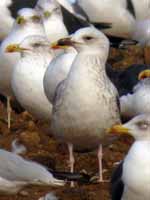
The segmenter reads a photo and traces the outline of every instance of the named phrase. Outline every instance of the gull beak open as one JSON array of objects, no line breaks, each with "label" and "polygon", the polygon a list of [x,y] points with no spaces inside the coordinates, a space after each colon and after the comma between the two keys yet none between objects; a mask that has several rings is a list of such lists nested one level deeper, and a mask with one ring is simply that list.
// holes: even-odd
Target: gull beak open
[{"label": "gull beak open", "polygon": [[30,50],[29,49],[25,48],[19,46],[19,44],[10,44],[12,45],[8,45],[6,48],[5,52],[10,53],[17,52],[21,52],[26,50]]},{"label": "gull beak open", "polygon": [[115,125],[108,129],[107,132],[109,134],[118,134],[116,135],[120,134],[118,135],[127,134],[129,135],[130,134],[129,129],[120,124],[121,125]]},{"label": "gull beak open", "polygon": [[71,38],[67,37],[69,38],[64,38],[59,40],[56,42],[51,44],[51,48],[54,49],[65,49],[69,47],[74,47],[74,45],[76,42],[71,40]]},{"label": "gull beak open", "polygon": [[150,69],[148,69],[143,71],[139,74],[138,79],[138,80],[142,80],[146,78],[150,78]]}]

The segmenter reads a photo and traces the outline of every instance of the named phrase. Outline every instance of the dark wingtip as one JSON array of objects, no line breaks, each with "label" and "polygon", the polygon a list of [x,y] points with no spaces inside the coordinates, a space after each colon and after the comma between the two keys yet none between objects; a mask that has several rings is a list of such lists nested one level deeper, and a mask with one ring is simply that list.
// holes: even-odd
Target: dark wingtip
[{"label": "dark wingtip", "polygon": [[65,8],[61,5],[61,8],[63,16],[63,20],[66,27],[69,33],[70,34],[74,33],[76,31],[81,28],[90,26],[90,23],[86,20],[80,17],[78,16],[80,15],[75,15],[70,12]]},{"label": "dark wingtip", "polygon": [[104,29],[108,29],[112,28],[112,24],[110,23],[104,22],[101,22],[97,23],[92,23],[96,28],[101,30]]},{"label": "dark wingtip", "polygon": [[125,49],[129,46],[138,44],[138,42],[136,40],[128,39],[123,38],[115,36],[109,36],[108,34],[108,37],[110,41],[110,46],[115,48],[124,49]]},{"label": "dark wingtip", "polygon": [[55,178],[68,181],[75,181],[81,184],[85,184],[86,182],[86,184],[90,183],[90,178],[91,178],[88,174],[84,173],[80,173],[74,172],[75,173],[67,172],[63,172],[53,171],[49,169],[49,170],[53,175]]}]

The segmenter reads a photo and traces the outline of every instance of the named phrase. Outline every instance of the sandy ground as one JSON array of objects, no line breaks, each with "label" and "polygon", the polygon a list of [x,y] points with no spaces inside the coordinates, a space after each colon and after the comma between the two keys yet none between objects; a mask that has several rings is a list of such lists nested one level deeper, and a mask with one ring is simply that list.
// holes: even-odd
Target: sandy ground
[{"label": "sandy ground", "polygon": [[[46,125],[33,119],[26,111],[20,114],[16,114],[13,110],[12,125],[11,130],[7,130],[7,125],[6,118],[7,120],[6,108],[4,104],[0,102],[0,147],[11,151],[11,144],[14,139],[19,139],[20,142],[25,145],[27,149],[27,153],[22,156],[29,159],[35,160],[58,170],[68,170],[67,161],[68,157],[67,150],[66,146],[55,140],[47,130]],[[56,188],[52,187],[30,187],[23,189],[29,193],[24,196],[19,194],[12,196],[6,196],[0,195],[0,200],[38,200],[40,197],[49,192],[53,192],[59,199],[64,200],[110,200],[109,190],[110,186],[109,183],[104,183],[102,184],[76,184],[75,188],[71,189],[68,183],[65,187]],[[132,142],[132,138],[123,137],[118,140],[112,144],[108,147],[104,149],[104,157],[103,161],[104,171],[104,175],[105,179],[110,179],[111,174],[113,169],[115,168],[114,163],[119,161],[123,158],[129,147]],[[144,62],[143,55],[143,51],[136,47],[132,47],[127,50],[123,50],[117,51],[113,49],[111,51],[111,55],[108,61],[116,68],[124,68],[136,63],[140,64]],[[75,153],[76,162],[75,166],[75,170],[78,172],[84,169],[90,174],[96,174],[98,170],[98,166],[97,162],[96,151],[91,153],[85,153],[83,154]]]}]

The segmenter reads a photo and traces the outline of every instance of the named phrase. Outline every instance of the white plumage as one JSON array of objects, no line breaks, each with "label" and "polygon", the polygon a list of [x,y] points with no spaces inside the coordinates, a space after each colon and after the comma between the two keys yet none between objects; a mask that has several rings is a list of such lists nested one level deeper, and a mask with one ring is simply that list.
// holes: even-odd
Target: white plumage
[{"label": "white plumage", "polygon": [[45,30],[47,37],[50,42],[54,42],[61,38],[66,37],[68,34],[68,32],[63,22],[63,19],[60,6],[56,0],[38,0],[38,1],[35,8],[41,15],[43,19],[43,22]]},{"label": "white plumage", "polygon": [[140,114],[146,113],[150,113],[150,78],[146,78],[146,79],[139,81],[137,85],[133,87],[133,94],[129,94],[121,96],[120,99],[121,114],[126,117],[133,117]]},{"label": "white plumage", "polygon": [[13,68],[18,61],[20,56],[18,53],[10,54],[6,52],[6,47],[11,44],[18,43],[19,43],[26,37],[30,35],[40,35],[45,36],[45,34],[43,26],[39,20],[39,22],[32,20],[33,15],[34,16],[38,16],[38,14],[35,10],[27,8],[23,8],[25,9],[21,9],[18,13],[18,17],[19,17],[26,20],[27,21],[23,24],[18,24],[18,20],[15,22],[11,32],[10,33],[5,39],[2,43],[0,47],[0,93],[6,96],[10,96],[13,95],[10,82],[12,80],[11,79]]},{"label": "white plumage", "polygon": [[14,20],[14,19],[11,15],[11,13],[9,9],[9,7],[12,3],[12,1],[10,0],[1,0],[0,3],[0,25],[1,23],[0,30],[0,41],[2,41],[9,33],[12,27]]},{"label": "white plumage", "polygon": [[[105,35],[94,28],[90,27],[78,30],[73,36],[66,40],[66,45],[72,45],[76,49],[78,53],[71,67],[71,69],[67,77],[57,88],[56,93],[53,104],[52,123],[53,132],[56,137],[68,143],[69,151],[70,155],[71,171],[73,171],[73,147],[79,151],[86,150],[92,150],[100,146],[98,153],[99,162],[100,166],[100,173],[102,173],[101,164],[101,142],[105,136],[105,130],[111,125],[120,121],[119,112],[117,105],[117,90],[108,78],[105,71],[105,65],[107,58],[109,50],[109,41]],[[102,180],[102,176],[100,176],[100,181]],[[65,38],[63,42],[65,43]]]},{"label": "white plumage", "polygon": [[118,196],[118,199],[123,200],[148,200],[150,196],[150,161],[150,113],[146,114],[142,114],[135,117],[133,119],[126,123],[122,125],[117,125],[113,126],[110,130],[110,132],[120,134],[129,134],[134,137],[135,141],[132,145],[129,151],[123,161],[120,165],[116,170],[114,175],[112,177],[112,199],[116,199],[114,198]]},{"label": "white plumage", "polygon": [[51,111],[52,107],[47,98],[45,95],[43,85],[43,78],[48,65],[52,59],[53,58],[53,54],[50,48],[50,46],[46,38],[38,36],[28,36],[19,46],[28,50],[22,50],[21,53],[21,57],[19,61],[15,67],[14,68],[12,76],[12,80],[11,82],[13,91],[17,99],[23,107],[35,117],[44,121],[50,121],[51,115]]}]

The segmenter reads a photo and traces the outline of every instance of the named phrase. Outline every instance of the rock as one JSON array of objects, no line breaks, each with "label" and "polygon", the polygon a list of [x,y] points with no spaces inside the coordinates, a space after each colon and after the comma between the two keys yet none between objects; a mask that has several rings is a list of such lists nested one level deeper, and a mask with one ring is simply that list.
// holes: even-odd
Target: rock
[{"label": "rock", "polygon": [[32,131],[34,132],[29,131],[25,131],[21,133],[20,136],[20,141],[24,144],[29,148],[36,147],[38,147],[40,143],[40,137],[38,133],[39,132]]}]

